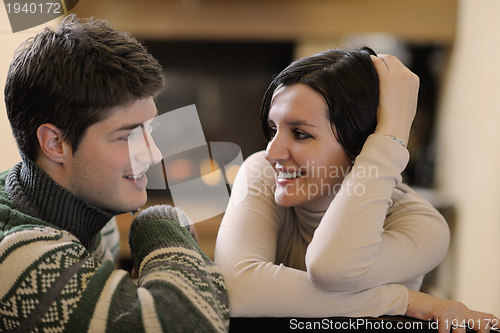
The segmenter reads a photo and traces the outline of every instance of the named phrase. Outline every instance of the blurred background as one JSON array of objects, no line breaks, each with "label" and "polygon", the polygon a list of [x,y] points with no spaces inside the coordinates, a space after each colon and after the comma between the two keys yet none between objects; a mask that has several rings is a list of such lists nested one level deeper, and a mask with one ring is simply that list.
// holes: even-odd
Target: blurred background
[{"label": "blurred background", "polygon": [[[115,29],[129,32],[144,43],[149,50],[163,64],[166,85],[158,100],[159,114],[195,103],[207,142],[230,142],[239,146],[244,158],[266,147],[259,125],[260,102],[271,78],[295,59],[332,48],[351,48],[369,46],[378,53],[392,53],[421,78],[421,88],[418,110],[409,144],[411,158],[403,179],[416,188],[442,212],[450,225],[452,240],[449,252],[443,263],[426,277],[425,291],[441,297],[462,301],[471,308],[500,315],[500,243],[500,110],[500,67],[498,59],[500,52],[500,1],[494,0],[253,0],[81,0],[71,12],[81,17],[94,17],[109,20]],[[0,79],[3,83],[16,46],[40,30],[44,25],[13,34],[3,6],[0,10]],[[6,116],[4,103],[0,103],[0,170],[6,170],[20,159]],[[222,214],[196,224],[202,248],[211,258]],[[127,234],[132,215],[118,216],[123,241],[120,265],[127,267],[129,256]],[[173,202],[168,190],[149,190],[148,205]],[[45,25],[57,26],[59,19]]]}]

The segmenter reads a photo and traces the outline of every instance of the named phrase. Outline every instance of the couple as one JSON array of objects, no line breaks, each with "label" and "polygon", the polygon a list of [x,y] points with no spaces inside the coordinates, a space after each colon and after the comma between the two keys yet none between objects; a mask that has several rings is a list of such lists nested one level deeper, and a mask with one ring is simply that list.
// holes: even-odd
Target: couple
[{"label": "couple", "polygon": [[[124,270],[115,270],[107,236],[114,231],[108,222],[118,214],[137,210],[146,203],[145,170],[162,158],[151,137],[151,121],[157,114],[154,98],[164,86],[159,63],[133,38],[112,28],[100,20],[81,21],[69,15],[56,32],[46,29],[20,47],[11,63],[5,87],[5,100],[9,119],[23,161],[0,175],[0,330],[26,332],[47,329],[81,332],[228,331],[230,303],[233,316],[375,316],[393,314],[440,321],[440,332],[450,331],[442,323],[455,319],[479,321],[498,320],[494,316],[470,310],[463,305],[417,292],[423,275],[439,263],[446,250],[448,231],[442,217],[412,190],[401,183],[401,173],[409,159],[406,144],[416,108],[418,79],[393,56],[376,57],[371,50],[331,51],[295,62],[274,79],[265,96],[262,109],[262,127],[270,143],[265,151],[249,157],[232,190],[250,189],[245,199],[226,213],[217,239],[216,265],[200,250],[189,229],[179,223],[188,219],[182,210],[164,205],[149,207],[135,217],[130,228],[129,242],[139,277],[136,285]],[[321,166],[351,168],[377,166],[378,177],[361,177],[352,171],[345,179],[309,174],[307,162]],[[366,190],[362,196],[333,191],[340,183],[350,181]],[[322,190],[313,195],[297,195],[296,187],[314,184]],[[272,166],[272,176],[259,178],[254,174]],[[271,187],[273,193],[264,196],[251,193]],[[140,146],[141,137],[150,143],[147,150]]]}]

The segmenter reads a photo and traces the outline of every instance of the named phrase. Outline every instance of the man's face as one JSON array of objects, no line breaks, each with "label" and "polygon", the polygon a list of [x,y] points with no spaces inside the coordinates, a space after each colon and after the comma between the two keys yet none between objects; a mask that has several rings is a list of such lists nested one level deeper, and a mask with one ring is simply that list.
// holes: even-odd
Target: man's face
[{"label": "man's face", "polygon": [[155,164],[161,161],[162,156],[152,140],[150,133],[151,121],[158,114],[152,97],[147,97],[136,101],[132,104],[113,108],[108,118],[89,127],[78,149],[66,165],[65,180],[67,189],[91,204],[100,208],[116,212],[124,212],[136,210],[144,205],[147,199],[146,189],[147,178],[144,174],[151,164]]}]

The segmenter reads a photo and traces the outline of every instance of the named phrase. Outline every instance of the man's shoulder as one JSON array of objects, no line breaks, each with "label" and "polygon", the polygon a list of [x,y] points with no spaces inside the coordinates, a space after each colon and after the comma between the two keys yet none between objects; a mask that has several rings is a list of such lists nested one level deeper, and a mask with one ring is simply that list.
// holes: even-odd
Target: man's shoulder
[{"label": "man's shoulder", "polygon": [[6,218],[10,215],[10,211],[15,209],[12,204],[6,193],[5,188],[5,184],[6,180],[9,170],[0,173],[0,224],[7,223]]},{"label": "man's shoulder", "polygon": [[3,179],[1,180],[5,181],[5,179],[7,176],[10,170],[10,169],[6,170],[5,170],[1,172],[0,173],[0,179]]},{"label": "man's shoulder", "polygon": [[0,173],[0,241],[5,238],[6,235],[22,231],[31,232],[38,234],[46,232],[53,233],[58,228],[53,228],[53,226],[45,222],[22,213],[15,207],[7,195],[5,187],[6,179],[10,170],[7,170]]},{"label": "man's shoulder", "polygon": [[78,240],[75,236],[68,232],[60,229],[49,226],[32,224],[21,224],[17,225],[13,225],[5,230],[4,229],[0,239],[0,241],[12,238],[22,239],[24,243],[30,242],[28,240],[34,241],[43,239],[44,241],[51,240],[60,240],[68,242],[78,242]]},{"label": "man's shoulder", "polygon": [[0,173],[0,189],[2,197],[5,193],[5,185],[6,179],[10,170],[6,170],[1,172]]},{"label": "man's shoulder", "polygon": [[61,229],[48,222],[26,215],[19,211],[9,203],[6,204],[3,200],[0,203],[0,242],[4,239],[6,235],[22,232],[33,232],[39,235],[42,234],[58,235],[67,234],[74,238],[74,236],[68,232]]},{"label": "man's shoulder", "polygon": [[8,200],[8,199],[7,195],[5,191],[6,183],[9,173],[12,169],[8,169],[0,172],[0,203],[2,202],[4,198]]}]

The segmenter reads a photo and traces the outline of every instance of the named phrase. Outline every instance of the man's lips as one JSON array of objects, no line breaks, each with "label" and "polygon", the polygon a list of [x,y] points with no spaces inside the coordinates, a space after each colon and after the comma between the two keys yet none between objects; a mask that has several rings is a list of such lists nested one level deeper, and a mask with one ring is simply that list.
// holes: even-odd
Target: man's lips
[{"label": "man's lips", "polygon": [[123,176],[124,178],[137,180],[143,178],[143,177],[148,170],[150,168],[147,168],[142,171],[142,172],[135,174],[129,175],[125,175]]},{"label": "man's lips", "polygon": [[128,176],[123,176],[124,178],[137,180],[142,178],[145,175],[143,174],[138,174],[140,175]]}]

